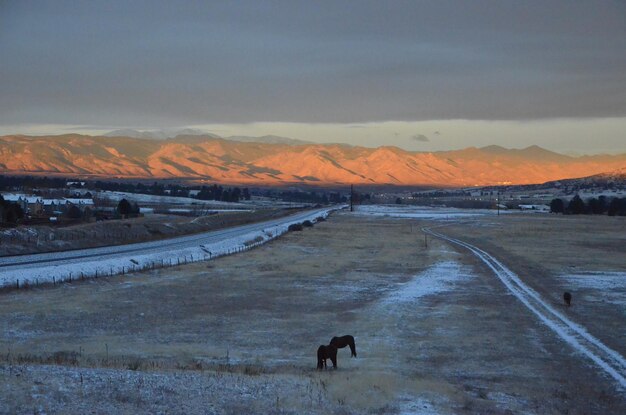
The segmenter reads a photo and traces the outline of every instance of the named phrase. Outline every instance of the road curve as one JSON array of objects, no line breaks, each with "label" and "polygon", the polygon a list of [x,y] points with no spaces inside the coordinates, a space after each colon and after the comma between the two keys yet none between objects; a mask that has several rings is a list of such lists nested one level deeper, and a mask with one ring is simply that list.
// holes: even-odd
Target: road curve
[{"label": "road curve", "polygon": [[17,269],[42,268],[87,261],[101,261],[128,258],[130,254],[134,256],[150,254],[155,252],[176,251],[211,244],[232,238],[236,238],[257,231],[270,231],[288,223],[299,222],[322,215],[337,208],[320,208],[300,212],[276,219],[209,232],[155,241],[121,245],[66,251],[14,256],[0,257],[0,275]]},{"label": "road curve", "polygon": [[512,294],[516,297],[538,318],[567,343],[596,364],[602,370],[617,382],[622,392],[626,392],[626,360],[621,354],[610,348],[586,331],[584,327],[572,321],[548,304],[538,293],[523,282],[518,276],[487,252],[475,246],[461,240],[450,237],[434,231],[430,228],[421,228],[425,233],[465,248],[470,251],[490,268]]}]

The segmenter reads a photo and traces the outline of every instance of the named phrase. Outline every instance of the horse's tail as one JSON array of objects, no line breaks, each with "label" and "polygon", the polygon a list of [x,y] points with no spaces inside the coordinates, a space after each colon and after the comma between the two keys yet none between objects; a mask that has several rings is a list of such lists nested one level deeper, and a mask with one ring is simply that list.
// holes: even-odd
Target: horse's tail
[{"label": "horse's tail", "polygon": [[326,357],[325,350],[324,346],[322,345],[318,348],[317,353],[317,369],[323,370],[324,366],[324,361]]},{"label": "horse's tail", "polygon": [[351,357],[357,357],[355,342],[353,338],[352,338],[349,344],[349,346],[351,350]]}]

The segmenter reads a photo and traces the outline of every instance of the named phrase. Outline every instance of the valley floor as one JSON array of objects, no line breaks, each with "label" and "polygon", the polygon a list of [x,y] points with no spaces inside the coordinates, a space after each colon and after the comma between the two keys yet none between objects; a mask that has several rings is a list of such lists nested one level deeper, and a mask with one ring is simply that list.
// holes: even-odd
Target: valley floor
[{"label": "valley floor", "polygon": [[[495,255],[555,307],[623,356],[626,352],[623,324],[626,314],[626,285],[624,218],[568,218],[544,215],[413,216],[373,215],[366,209],[360,213],[338,212],[304,232],[294,232],[246,253],[183,266],[42,289],[4,293],[0,297],[0,413],[299,413],[497,414],[520,413],[551,414],[626,413],[626,390],[542,323],[469,251],[423,234],[421,227],[443,225],[438,231],[472,243]],[[316,347],[343,333],[355,335],[358,357],[352,359],[347,348],[339,351],[338,370],[316,371]],[[573,306],[567,310],[560,302],[565,288],[574,294]]]}]

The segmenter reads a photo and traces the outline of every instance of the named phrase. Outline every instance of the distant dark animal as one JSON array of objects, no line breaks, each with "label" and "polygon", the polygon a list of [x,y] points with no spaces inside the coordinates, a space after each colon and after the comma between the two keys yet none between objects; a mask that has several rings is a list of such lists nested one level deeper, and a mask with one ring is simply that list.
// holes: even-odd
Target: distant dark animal
[{"label": "distant dark animal", "polygon": [[572,296],[571,293],[567,292],[564,292],[563,298],[565,302],[568,307],[571,305]]},{"label": "distant dark animal", "polygon": [[343,348],[349,345],[351,352],[351,357],[357,357],[354,337],[350,335],[346,335],[339,337],[333,337],[330,342],[330,345],[334,345],[337,348]]},{"label": "distant dark animal", "polygon": [[333,364],[333,368],[337,369],[337,348],[332,345],[320,345],[317,351],[317,368],[321,370],[327,367],[326,362],[327,359],[330,359]]}]

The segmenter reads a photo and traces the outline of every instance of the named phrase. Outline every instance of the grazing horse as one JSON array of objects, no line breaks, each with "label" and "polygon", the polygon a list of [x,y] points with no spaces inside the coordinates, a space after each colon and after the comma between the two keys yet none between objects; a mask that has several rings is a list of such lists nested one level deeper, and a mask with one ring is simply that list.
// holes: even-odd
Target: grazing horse
[{"label": "grazing horse", "polygon": [[349,346],[351,350],[351,357],[357,357],[354,337],[350,335],[347,335],[339,337],[333,337],[329,343],[337,348],[343,348]]},{"label": "grazing horse", "polygon": [[567,292],[564,292],[563,298],[565,302],[568,307],[571,305],[572,296],[571,293]]},{"label": "grazing horse", "polygon": [[333,368],[337,369],[337,348],[332,345],[320,345],[317,351],[317,369],[322,369],[327,368],[326,361],[329,357],[333,364]]}]

